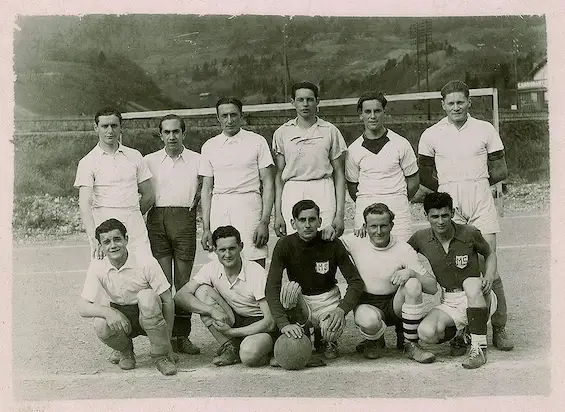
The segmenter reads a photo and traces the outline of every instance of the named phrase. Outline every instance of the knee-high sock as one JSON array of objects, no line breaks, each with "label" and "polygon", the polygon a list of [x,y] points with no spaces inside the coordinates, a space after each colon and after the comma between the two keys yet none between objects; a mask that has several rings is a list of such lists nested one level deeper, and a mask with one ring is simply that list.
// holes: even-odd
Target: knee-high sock
[{"label": "knee-high sock", "polygon": [[124,332],[120,330],[114,333],[107,338],[99,339],[108,346],[115,350],[120,351],[124,351],[132,347],[132,339],[127,336]]},{"label": "knee-high sock", "polygon": [[423,314],[425,306],[423,303],[417,304],[412,304],[404,303],[402,306],[402,319],[404,338],[405,341],[418,342],[419,339],[417,330],[420,323],[423,318]]},{"label": "knee-high sock", "polygon": [[169,351],[170,343],[168,333],[167,324],[161,312],[153,316],[142,316],[142,325],[150,341],[150,351],[152,357],[166,355]]},{"label": "knee-high sock", "polygon": [[493,281],[492,289],[495,294],[497,298],[497,309],[493,314],[491,318],[491,322],[493,327],[504,327],[507,322],[507,305],[502,281],[499,277]]},{"label": "knee-high sock", "polygon": [[487,330],[487,324],[489,312],[487,308],[467,308],[467,314],[469,327],[469,331],[471,335],[471,345],[479,345],[483,347],[487,346],[486,338]]}]

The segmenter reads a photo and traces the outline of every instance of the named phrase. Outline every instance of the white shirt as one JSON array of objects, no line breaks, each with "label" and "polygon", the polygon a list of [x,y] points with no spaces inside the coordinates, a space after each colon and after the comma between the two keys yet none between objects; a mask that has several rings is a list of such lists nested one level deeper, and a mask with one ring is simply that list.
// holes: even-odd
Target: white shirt
[{"label": "white shirt", "polygon": [[333,169],[331,162],[339,157],[347,148],[344,138],[338,128],[332,124],[320,118],[308,129],[303,129],[298,126],[297,117],[282,125],[274,132],[272,145],[274,153],[283,155],[285,159],[285,166],[281,176],[284,183],[289,180],[298,181],[318,180],[325,178],[332,177]]},{"label": "white shirt", "polygon": [[120,269],[116,269],[105,256],[102,260],[92,260],[89,266],[81,296],[85,299],[91,302],[95,302],[99,288],[102,287],[107,293],[111,302],[121,305],[126,305],[137,304],[137,293],[142,290],[151,289],[158,295],[168,290],[170,286],[157,260],[151,256],[140,255],[136,256],[130,252],[125,263]]},{"label": "white shirt", "polygon": [[452,182],[481,180],[489,177],[488,171],[487,158],[488,153],[503,150],[504,147],[499,135],[493,125],[488,122],[476,119],[469,115],[464,125],[459,129],[448,121],[447,116],[424,131],[420,139],[418,153],[422,155],[435,158],[435,164],[438,176],[438,181],[440,185]]},{"label": "white shirt", "polygon": [[268,145],[264,137],[256,133],[242,129],[236,135],[229,137],[222,133],[206,141],[202,147],[199,174],[206,177],[214,177],[213,194],[242,193],[260,193],[260,181],[259,170],[274,165]]},{"label": "white shirt", "polygon": [[407,195],[407,187],[405,177],[410,176],[418,172],[417,160],[412,147],[408,140],[391,130],[387,130],[387,136],[389,140],[376,155],[362,146],[364,140],[362,135],[350,145],[346,153],[345,164],[346,179],[351,182],[358,183],[357,197],[381,195]]},{"label": "white shirt", "polygon": [[155,194],[155,206],[160,207],[190,207],[194,200],[198,187],[198,173],[200,158],[200,154],[185,148],[183,150],[175,160],[169,156],[163,147],[163,149],[145,156],[145,160],[153,176],[151,180]]},{"label": "white shirt", "polygon": [[255,262],[242,259],[242,268],[234,283],[230,283],[225,272],[223,265],[217,260],[212,261],[203,266],[193,279],[200,285],[205,284],[214,288],[235,312],[242,316],[251,317],[264,317],[263,313],[260,308],[258,301],[265,298],[266,272],[262,266]]},{"label": "white shirt", "polygon": [[92,208],[103,207],[109,207],[128,208],[134,210],[139,210],[138,184],[151,178],[152,176],[140,152],[120,144],[114,154],[107,153],[97,144],[88,154],[79,161],[74,186],[79,187],[84,186],[93,188],[93,199]]},{"label": "white shirt", "polygon": [[399,288],[390,282],[391,277],[397,270],[409,268],[423,276],[427,273],[424,267],[420,261],[416,252],[410,245],[404,242],[399,242],[392,236],[388,245],[383,248],[376,247],[371,242],[368,235],[363,238],[357,237],[352,233],[340,237],[340,239],[351,256],[365,284],[365,291],[372,294],[379,295],[384,295],[393,293]]}]

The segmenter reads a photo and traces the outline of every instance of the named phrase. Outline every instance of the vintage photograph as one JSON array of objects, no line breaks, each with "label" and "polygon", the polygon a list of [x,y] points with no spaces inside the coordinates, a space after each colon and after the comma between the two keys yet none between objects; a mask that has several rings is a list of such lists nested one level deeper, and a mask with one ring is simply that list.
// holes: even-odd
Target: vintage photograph
[{"label": "vintage photograph", "polygon": [[15,401],[28,402],[160,398],[333,398],[442,399],[527,396],[544,397],[551,395],[550,156],[547,23],[545,15],[406,17],[152,14],[18,15],[13,35],[14,103],[14,167],[12,311],[12,382]]}]

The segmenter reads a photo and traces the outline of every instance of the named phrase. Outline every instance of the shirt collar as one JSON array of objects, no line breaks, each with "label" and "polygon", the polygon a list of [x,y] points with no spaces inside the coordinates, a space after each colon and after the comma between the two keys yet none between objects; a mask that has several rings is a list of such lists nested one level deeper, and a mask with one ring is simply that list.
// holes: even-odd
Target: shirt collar
[{"label": "shirt collar", "polygon": [[370,239],[368,235],[366,236],[371,247],[376,250],[379,251],[383,251],[387,250],[391,248],[397,243],[396,238],[395,236],[391,234],[390,237],[389,243],[384,247],[378,247],[373,244]]},{"label": "shirt collar", "polygon": [[123,266],[118,269],[114,266],[113,266],[106,255],[103,259],[103,263],[105,267],[106,271],[106,273],[108,273],[113,270],[117,272],[123,269],[130,268],[134,268],[136,264],[136,260],[132,253],[128,250],[128,256]]},{"label": "shirt collar", "polygon": [[[98,142],[94,150],[95,150],[99,153],[98,154],[106,155],[110,155],[110,154],[102,149],[99,142]],[[123,149],[123,145],[120,143],[118,143],[118,147],[115,153],[120,152],[124,153]]]},{"label": "shirt collar", "polygon": [[[449,120],[447,116],[443,117],[438,123],[440,123],[443,125],[448,125],[454,127],[455,127]],[[468,113],[467,116],[467,120],[463,126],[461,127],[466,127],[470,120],[471,121],[475,119]]]},{"label": "shirt collar", "polygon": [[[452,221],[453,222],[451,222],[454,227],[455,231],[452,239],[456,239],[460,241],[465,242],[465,239],[463,233],[463,226]],[[430,226],[429,231],[429,241],[431,242],[437,239],[433,231]]]},{"label": "shirt collar", "polygon": [[[316,116],[316,120],[311,127],[316,125],[320,127],[329,127],[330,123]],[[295,118],[290,120],[289,120],[287,124],[293,126],[298,126],[298,117]]]},{"label": "shirt collar", "polygon": [[243,132],[242,134],[243,129],[241,127],[240,129],[236,134],[232,136],[227,136],[223,131],[220,135],[222,138],[221,144],[223,145],[230,141],[238,140],[243,138]]},{"label": "shirt collar", "polygon": [[[246,281],[245,267],[246,267],[244,258],[242,258],[242,264],[240,272],[236,278],[236,281],[232,284],[236,284],[237,280]],[[218,261],[220,270],[219,279],[220,277],[225,276],[227,281],[227,279],[228,279],[226,274],[225,274],[225,270],[223,266]]]},{"label": "shirt collar", "polygon": [[[175,160],[170,156],[168,155],[164,147],[163,149],[161,149],[160,157],[161,163],[167,158],[172,158],[170,159]],[[183,144],[183,149],[177,158],[179,158],[183,160],[185,160],[183,156],[185,153],[186,148],[185,148]]]}]

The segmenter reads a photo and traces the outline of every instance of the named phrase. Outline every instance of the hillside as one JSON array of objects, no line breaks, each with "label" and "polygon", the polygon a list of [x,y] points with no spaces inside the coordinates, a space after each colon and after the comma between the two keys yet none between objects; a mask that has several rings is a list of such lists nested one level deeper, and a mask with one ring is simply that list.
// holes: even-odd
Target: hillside
[{"label": "hillside", "polygon": [[[102,104],[116,104],[127,110],[127,101],[149,109],[212,106],[219,95],[236,93],[247,104],[284,101],[283,27],[286,23],[288,62],[291,81],[308,79],[320,84],[323,98],[353,97],[367,89],[377,88],[387,93],[403,93],[417,90],[417,66],[415,45],[410,43],[410,26],[420,20],[413,18],[360,18],[256,16],[223,16],[127,15],[123,16],[49,17],[22,17],[18,22],[20,29],[15,34],[16,103],[20,113],[30,112],[45,115],[91,113]],[[432,18],[432,38],[429,57],[430,90],[436,90],[449,78],[465,79],[473,87],[497,87],[502,91],[515,87],[513,40],[518,42],[518,79],[524,78],[535,62],[546,55],[546,31],[543,17],[511,17],[449,18]],[[421,87],[425,91],[424,55],[420,59]]]}]

